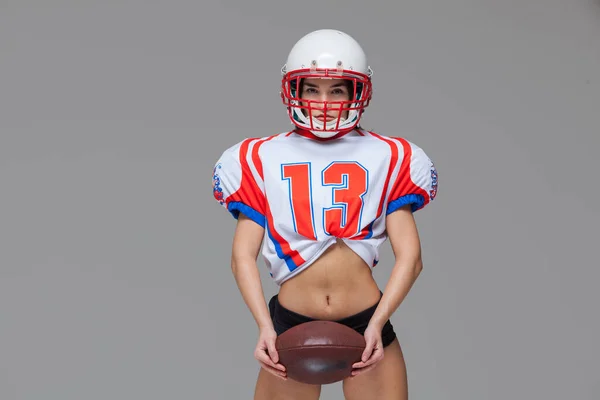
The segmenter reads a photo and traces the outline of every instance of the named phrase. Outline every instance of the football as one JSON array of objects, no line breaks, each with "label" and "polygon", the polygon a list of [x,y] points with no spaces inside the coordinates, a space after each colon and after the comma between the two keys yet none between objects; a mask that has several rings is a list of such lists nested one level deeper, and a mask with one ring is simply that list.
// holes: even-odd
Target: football
[{"label": "football", "polygon": [[351,328],[336,322],[319,320],[300,324],[289,329],[277,337],[276,346],[281,364],[285,366],[289,378],[300,382],[312,384],[328,384],[340,381],[347,377],[351,376],[352,365],[360,360],[366,345],[364,337]]}]

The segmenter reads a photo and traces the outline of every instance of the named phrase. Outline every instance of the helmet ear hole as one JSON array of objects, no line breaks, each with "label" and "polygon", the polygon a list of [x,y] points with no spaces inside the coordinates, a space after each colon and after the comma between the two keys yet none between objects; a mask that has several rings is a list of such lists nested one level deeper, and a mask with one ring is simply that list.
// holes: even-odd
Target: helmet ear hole
[{"label": "helmet ear hole", "polygon": [[364,86],[362,82],[356,81],[356,91],[355,96],[353,100],[357,100],[361,97],[363,89]]},{"label": "helmet ear hole", "polygon": [[[294,87],[293,96],[297,99],[298,106],[300,106],[300,101],[302,97],[304,84],[304,79],[300,77],[298,77],[292,81],[293,83],[293,89]],[[301,113],[306,117],[308,117],[308,112],[306,108],[302,107],[301,107],[297,110]]]},{"label": "helmet ear hole", "polygon": [[290,80],[289,84],[290,86],[290,91],[293,98],[297,98],[299,99],[301,98],[303,93],[304,79],[300,77],[297,77],[297,78]]}]

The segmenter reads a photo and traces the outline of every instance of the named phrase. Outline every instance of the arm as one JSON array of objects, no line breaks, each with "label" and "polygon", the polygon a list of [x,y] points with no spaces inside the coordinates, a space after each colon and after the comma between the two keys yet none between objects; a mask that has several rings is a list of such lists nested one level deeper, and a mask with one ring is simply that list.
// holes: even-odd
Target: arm
[{"label": "arm", "polygon": [[246,139],[225,151],[215,165],[212,176],[212,182],[214,197],[237,221],[232,247],[231,262],[231,269],[243,300],[253,316],[259,328],[259,337],[254,356],[267,371],[281,378],[286,379],[285,367],[278,362],[278,356],[276,348],[276,334],[264,296],[262,285],[256,262],[265,232],[265,202],[264,183],[250,169],[249,145],[254,139]]},{"label": "arm", "polygon": [[392,272],[379,303],[365,331],[365,337],[367,345],[363,353],[361,361],[353,364],[353,375],[367,371],[383,358],[384,353],[381,344],[381,332],[384,325],[405,298],[419,275],[422,269],[420,242],[416,226],[411,209],[411,204],[406,204],[386,216],[387,231],[396,260]]},{"label": "arm", "polygon": [[389,280],[384,290],[383,295],[377,308],[370,322],[381,329],[405,298],[422,270],[421,247],[417,227],[409,205],[407,205],[386,216],[387,231],[395,258],[395,263]]},{"label": "arm", "polygon": [[435,199],[438,189],[438,176],[436,168],[432,161],[422,149],[405,139],[397,138],[398,150],[404,157],[399,168],[390,194],[386,217],[386,228],[395,258],[395,264],[379,305],[372,319],[374,325],[382,327],[404,300],[422,270],[421,247],[419,235],[413,214],[424,207]]},{"label": "arm", "polygon": [[265,229],[240,212],[233,240],[231,264],[232,272],[244,301],[252,314],[260,330],[273,327],[268,308],[265,299],[261,281],[256,261],[259,253]]},{"label": "arm", "polygon": [[276,349],[276,341],[277,335],[271,319],[268,307],[265,301],[262,285],[256,262],[264,233],[264,228],[256,223],[245,215],[240,212],[233,242],[233,247],[231,265],[232,271],[243,299],[253,316],[259,328],[259,338],[254,355],[264,369],[282,379],[287,379],[285,368],[279,361],[278,353]]},{"label": "arm", "polygon": [[365,331],[365,337],[367,345],[363,353],[361,361],[352,366],[358,370],[353,371],[353,375],[369,370],[382,358],[384,353],[381,347],[381,332],[384,325],[406,297],[423,268],[421,257],[421,246],[417,228],[413,215],[415,211],[422,209],[436,197],[438,184],[437,172],[433,163],[422,149],[403,139],[397,138],[398,151],[403,155],[399,165],[394,167],[398,169],[388,196],[388,203],[386,211],[386,230],[395,258],[395,262],[392,272],[379,303]]},{"label": "arm", "polygon": [[263,182],[254,175],[250,168],[251,159],[248,154],[249,144],[254,140],[245,139],[224,151],[214,166],[212,176],[212,185],[214,198],[222,206],[237,220],[232,246],[231,263],[232,271],[243,299],[259,327],[271,325],[270,317],[265,303],[264,296],[256,262],[265,230],[264,206],[265,200]]}]

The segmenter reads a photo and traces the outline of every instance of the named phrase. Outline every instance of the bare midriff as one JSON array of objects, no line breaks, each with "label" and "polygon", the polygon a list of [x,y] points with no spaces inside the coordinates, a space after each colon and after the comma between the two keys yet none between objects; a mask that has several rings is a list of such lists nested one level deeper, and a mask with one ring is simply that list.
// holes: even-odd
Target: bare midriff
[{"label": "bare midriff", "polygon": [[337,320],[355,314],[376,304],[380,297],[380,290],[373,277],[370,267],[351,249],[340,239],[332,245],[321,256],[302,272],[282,284],[278,298],[282,306],[296,312],[316,319]]}]

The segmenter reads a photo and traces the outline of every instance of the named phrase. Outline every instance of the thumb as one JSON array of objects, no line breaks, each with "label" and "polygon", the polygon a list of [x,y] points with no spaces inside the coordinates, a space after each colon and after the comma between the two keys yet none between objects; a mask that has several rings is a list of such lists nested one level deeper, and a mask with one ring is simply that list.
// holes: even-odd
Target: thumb
[{"label": "thumb", "polygon": [[363,352],[361,360],[363,361],[361,362],[366,362],[369,358],[371,355],[374,345],[373,341],[372,340],[368,340],[366,343],[366,346]]},{"label": "thumb", "polygon": [[271,358],[274,363],[278,363],[279,359],[278,358],[278,353],[276,349],[275,342],[274,340],[267,340],[267,346],[270,358]]}]

